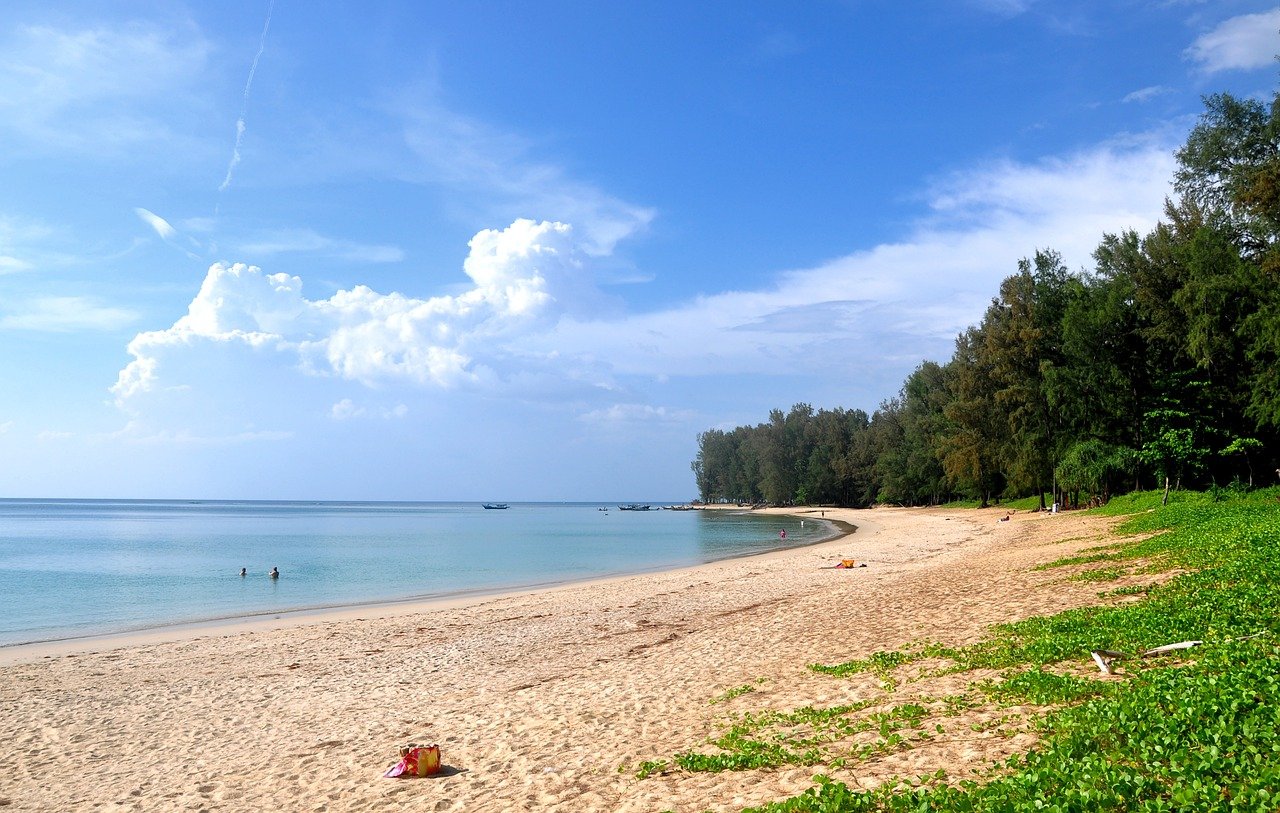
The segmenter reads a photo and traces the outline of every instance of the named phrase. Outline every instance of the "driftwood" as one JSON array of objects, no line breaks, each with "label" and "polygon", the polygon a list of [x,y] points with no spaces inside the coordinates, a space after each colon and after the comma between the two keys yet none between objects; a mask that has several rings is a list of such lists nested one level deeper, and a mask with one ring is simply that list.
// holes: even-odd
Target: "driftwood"
[{"label": "driftwood", "polygon": [[1143,652],[1140,656],[1144,658],[1157,656],[1188,649],[1201,645],[1204,642],[1196,640],[1190,640],[1177,643],[1160,646]]},{"label": "driftwood", "polygon": [[[1091,656],[1102,673],[1108,675],[1114,674],[1111,664],[1116,661],[1132,657],[1124,653],[1107,650],[1092,650]],[[1180,642],[1156,647],[1142,652],[1138,657],[1143,658],[1155,657],[1189,649],[1202,645],[1204,641],[1194,640]]]},{"label": "driftwood", "polygon": [[[1143,658],[1155,657],[1189,649],[1202,645],[1205,642],[1198,640],[1189,640],[1157,647],[1142,652],[1138,657]],[[1107,650],[1092,650],[1091,656],[1103,674],[1109,675],[1114,674],[1110,665],[1115,661],[1131,657],[1124,653]],[[1259,632],[1229,640],[1242,641],[1256,638],[1269,634],[1265,632]]]},{"label": "driftwood", "polygon": [[1091,653],[1093,659],[1103,674],[1109,675],[1114,674],[1111,668],[1112,662],[1124,659],[1128,656],[1123,653],[1106,650],[1094,650]]}]

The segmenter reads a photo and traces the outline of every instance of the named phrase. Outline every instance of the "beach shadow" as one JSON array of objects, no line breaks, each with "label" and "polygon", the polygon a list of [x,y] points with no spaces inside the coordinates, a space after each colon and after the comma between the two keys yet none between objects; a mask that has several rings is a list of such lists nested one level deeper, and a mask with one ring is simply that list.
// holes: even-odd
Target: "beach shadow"
[{"label": "beach shadow", "polygon": [[446,778],[470,772],[469,769],[443,764],[435,774],[420,777],[406,774],[399,778],[427,780]]}]

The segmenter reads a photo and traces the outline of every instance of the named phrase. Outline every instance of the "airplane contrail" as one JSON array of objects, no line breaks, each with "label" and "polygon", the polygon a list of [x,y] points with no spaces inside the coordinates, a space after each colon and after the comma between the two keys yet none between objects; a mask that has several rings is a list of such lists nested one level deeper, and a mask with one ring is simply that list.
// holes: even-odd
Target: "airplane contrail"
[{"label": "airplane contrail", "polygon": [[240,148],[246,127],[245,122],[249,97],[254,77],[260,58],[263,53],[274,8],[274,0],[270,0],[267,14],[260,40],[259,47],[250,67],[243,95],[241,114],[236,123],[236,135],[232,155],[227,168],[226,176],[218,188],[219,192],[225,191],[230,185],[233,177],[234,170],[240,161]]}]

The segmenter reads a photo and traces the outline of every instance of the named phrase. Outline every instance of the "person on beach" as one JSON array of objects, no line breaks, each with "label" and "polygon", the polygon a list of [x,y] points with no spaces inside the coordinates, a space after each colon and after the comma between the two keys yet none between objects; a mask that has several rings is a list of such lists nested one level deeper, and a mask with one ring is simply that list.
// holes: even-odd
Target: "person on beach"
[{"label": "person on beach", "polygon": [[277,567],[273,567],[269,574],[270,578],[274,579],[278,579],[280,574]]},{"label": "person on beach", "polygon": [[247,575],[247,568],[243,567],[242,568],[239,575],[242,577],[246,577]]}]

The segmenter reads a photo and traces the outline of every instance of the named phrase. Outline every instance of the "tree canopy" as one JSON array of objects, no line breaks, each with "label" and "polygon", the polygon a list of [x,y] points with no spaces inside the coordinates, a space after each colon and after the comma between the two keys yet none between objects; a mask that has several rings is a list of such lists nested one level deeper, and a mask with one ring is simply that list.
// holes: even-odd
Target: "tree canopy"
[{"label": "tree canopy", "polygon": [[1280,432],[1280,93],[1269,104],[1220,94],[1205,98],[1206,110],[1177,155],[1176,199],[1167,201],[1164,219],[1146,235],[1130,232],[1101,235],[1091,271],[1070,272],[1052,249],[1036,249],[1002,284],[980,322],[957,337],[954,355],[944,364],[924,360],[874,413],[797,404],[786,413],[775,409],[765,424],[700,434],[694,469],[701,500],[867,506],[874,503],[933,504],[956,498],[991,500],[1037,495],[1076,503],[1130,488],[1246,483],[1277,473]]}]

